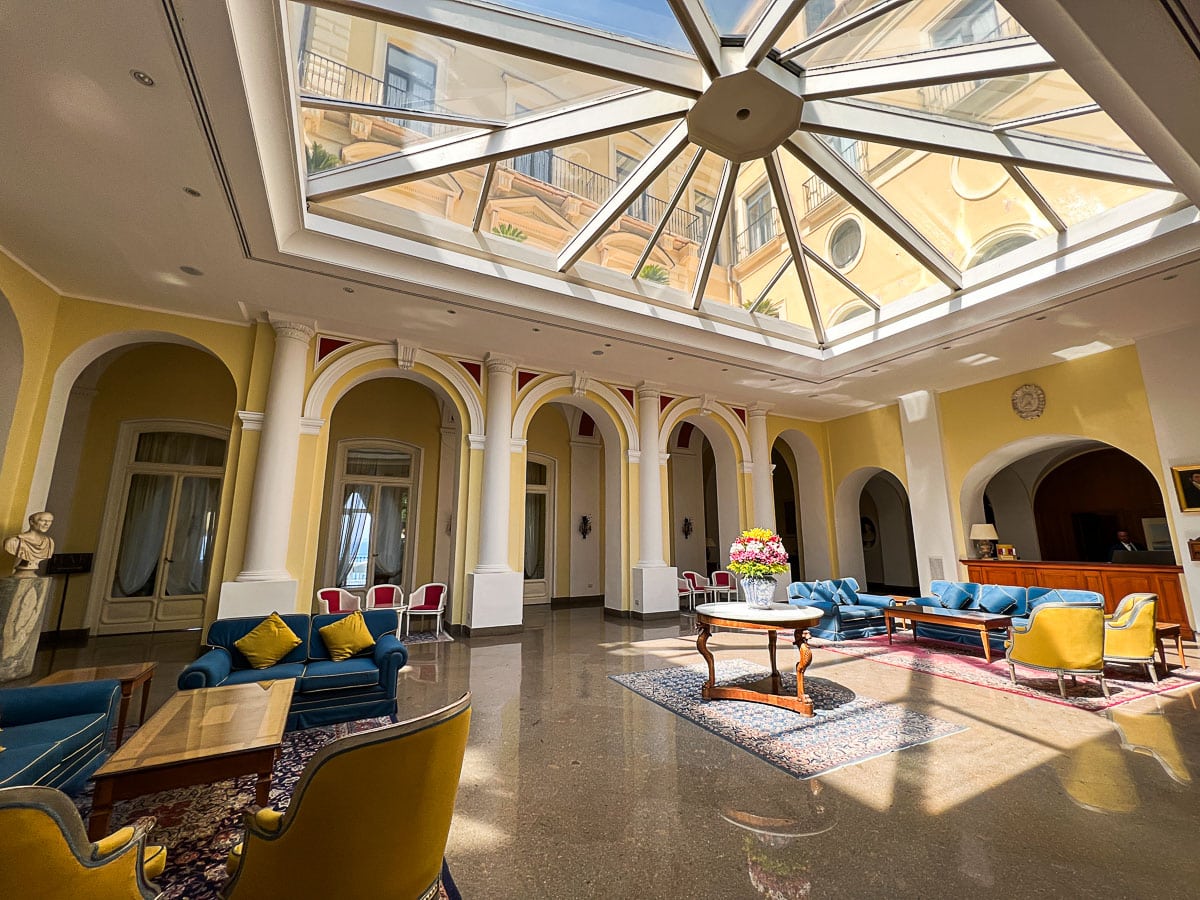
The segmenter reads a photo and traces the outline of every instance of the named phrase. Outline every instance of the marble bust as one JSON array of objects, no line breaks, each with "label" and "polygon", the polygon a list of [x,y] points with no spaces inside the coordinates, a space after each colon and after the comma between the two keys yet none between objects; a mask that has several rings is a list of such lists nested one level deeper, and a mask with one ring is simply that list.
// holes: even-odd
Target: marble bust
[{"label": "marble bust", "polygon": [[47,535],[54,521],[53,513],[45,511],[33,513],[29,518],[29,527],[26,531],[8,538],[3,543],[3,550],[16,558],[16,564],[12,573],[14,577],[34,577],[39,575],[42,563],[50,558],[54,552],[54,540]]}]

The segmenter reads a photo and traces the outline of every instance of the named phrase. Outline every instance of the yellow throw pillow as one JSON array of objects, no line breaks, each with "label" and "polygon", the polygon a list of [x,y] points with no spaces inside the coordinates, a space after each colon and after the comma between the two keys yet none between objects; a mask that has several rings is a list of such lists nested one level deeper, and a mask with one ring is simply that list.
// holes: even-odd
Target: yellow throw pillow
[{"label": "yellow throw pillow", "polygon": [[290,629],[277,612],[273,612],[251,631],[240,639],[234,642],[234,646],[245,656],[254,669],[263,669],[276,664],[302,643],[301,639]]},{"label": "yellow throw pillow", "polygon": [[366,649],[373,647],[376,643],[366,625],[361,611],[356,611],[337,621],[318,629],[332,660],[338,661],[347,659]]}]

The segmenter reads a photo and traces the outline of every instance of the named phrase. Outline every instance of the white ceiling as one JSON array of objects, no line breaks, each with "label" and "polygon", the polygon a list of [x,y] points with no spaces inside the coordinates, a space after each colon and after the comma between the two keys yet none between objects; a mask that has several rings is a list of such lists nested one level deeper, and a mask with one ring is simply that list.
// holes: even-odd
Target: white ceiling
[{"label": "white ceiling", "polygon": [[[250,119],[258,84],[242,81],[229,17],[271,23],[268,4],[246,0],[127,0],[116,5],[64,0],[51,4],[7,4],[0,8],[0,80],[5,126],[0,132],[0,245],[63,294],[232,322],[244,322],[268,311],[314,319],[323,331],[402,342],[474,358],[497,351],[535,369],[576,370],[618,383],[660,382],[668,392],[708,393],[734,403],[767,402],[786,414],[825,420],[891,402],[900,394],[923,388],[944,390],[1061,361],[1064,349],[1112,347],[1200,320],[1200,225],[1194,223],[946,318],[936,329],[916,327],[835,354],[807,350],[782,337],[768,341],[736,324],[687,314],[688,324],[673,322],[675,311],[630,299],[630,311],[561,295],[562,283],[584,297],[591,290],[564,278],[556,285],[499,291],[495,274],[467,273],[433,259],[401,260],[393,253],[328,238],[310,254],[303,240],[279,242],[281,212],[267,203],[273,181],[299,177],[272,162]],[[378,274],[365,274],[333,262],[336,249]],[[151,74],[155,87],[146,88],[130,77],[131,68]],[[278,69],[280,53],[254,61]],[[180,266],[197,267],[204,276],[184,275]],[[403,265],[405,281],[388,273]]]}]

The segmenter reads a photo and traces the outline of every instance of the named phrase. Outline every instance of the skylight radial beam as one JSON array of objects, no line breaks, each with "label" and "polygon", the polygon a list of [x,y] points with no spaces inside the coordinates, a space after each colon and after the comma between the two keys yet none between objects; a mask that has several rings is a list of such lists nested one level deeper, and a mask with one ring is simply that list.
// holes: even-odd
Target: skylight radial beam
[{"label": "skylight radial beam", "polygon": [[1006,164],[1004,168],[1012,179],[1024,192],[1030,200],[1060,235],[1068,229],[1066,224],[1042,194],[1024,173],[1016,165]]},{"label": "skylight radial beam", "polygon": [[792,258],[796,266],[804,298],[817,342],[822,346],[826,343],[825,330],[810,273],[803,253],[799,226],[788,191],[777,151],[764,158],[767,174]]},{"label": "skylight radial beam", "polygon": [[1046,135],[1005,133],[996,133],[987,127],[961,121],[917,115],[903,111],[843,102],[816,101],[805,104],[801,125],[807,131],[886,143],[892,145],[1001,163],[1013,163],[1027,167],[1125,183],[1156,189],[1174,189],[1165,175],[1148,158],[1105,148],[1092,147]]},{"label": "skylight radial beam", "polygon": [[570,143],[575,143],[681,118],[690,105],[686,99],[662,93],[641,90],[580,105],[569,110],[519,122],[494,132],[467,135],[428,147],[418,146],[409,151],[310,175],[308,181],[308,200],[320,202],[365,192]]},{"label": "skylight radial beam", "polygon": [[955,291],[962,289],[961,272],[927,239],[902,216],[839,154],[818,137],[805,131],[798,131],[784,143],[783,147],[819,176],[837,193],[881,229],[945,284]]},{"label": "skylight radial beam", "polygon": [[561,252],[557,261],[557,270],[563,272],[575,265],[587,251],[625,211],[638,195],[646,191],[657,177],[681,154],[688,142],[687,123],[681,120],[666,136],[637,166],[629,176],[599,208],[592,217],[568,243]]},{"label": "skylight radial beam", "polygon": [[757,66],[766,56],[806,4],[808,0],[775,0],[764,11],[746,37],[744,48],[744,63],[746,67]]},{"label": "skylight radial beam", "polygon": [[407,108],[321,97],[308,95],[300,96],[301,107],[363,115],[378,116],[491,130],[495,130],[505,127],[508,123],[503,121],[482,119],[442,112],[432,112]]},{"label": "skylight radial beam", "polygon": [[703,69],[710,79],[715,79],[720,75],[721,39],[704,5],[703,0],[668,0],[668,4],[671,8]]},{"label": "skylight radial beam", "polygon": [[823,44],[912,1],[913,0],[881,0],[883,1],[862,11],[841,22],[819,31],[781,53],[780,60],[787,61]]},{"label": "skylight radial beam", "polygon": [[497,167],[497,163],[493,162],[488,165],[481,187],[479,198],[473,220],[472,231],[477,233],[482,226],[482,222],[489,198]]},{"label": "skylight radial beam", "polygon": [[784,275],[793,261],[789,256],[771,277],[762,289],[748,309],[748,311],[752,313],[756,312],[759,306],[766,300],[769,293]]},{"label": "skylight radial beam", "polygon": [[867,305],[876,311],[880,311],[880,304],[844,275],[831,264],[804,244],[803,249],[805,257],[815,263],[825,272],[854,294]]},{"label": "skylight radial beam", "polygon": [[1005,131],[1018,129],[1050,123],[1101,111],[1099,104],[1091,103],[1063,110],[1011,120],[990,126],[993,131]]},{"label": "skylight radial beam", "polygon": [[697,146],[697,150],[667,205],[636,264],[631,273],[631,277],[638,278],[655,246],[665,230],[672,214],[682,199],[706,152],[703,148]]},{"label": "skylight radial beam", "polygon": [[676,94],[697,97],[704,88],[704,78],[691,57],[680,52],[519,11],[463,0],[423,0],[419,4],[408,0],[307,0],[309,5],[360,16],[439,37]]},{"label": "skylight radial beam", "polygon": [[807,100],[825,99],[947,83],[988,79],[1019,74],[1042,72],[1059,68],[1055,60],[1032,39],[1022,39],[996,48],[986,45],[982,49],[954,49],[828,70],[807,70],[803,78],[801,91]]},{"label": "skylight radial beam", "polygon": [[692,306],[696,311],[700,308],[715,259],[723,229],[732,204],[738,171],[740,167],[738,163],[726,161],[715,202],[713,219],[701,250],[697,277],[692,294]]}]

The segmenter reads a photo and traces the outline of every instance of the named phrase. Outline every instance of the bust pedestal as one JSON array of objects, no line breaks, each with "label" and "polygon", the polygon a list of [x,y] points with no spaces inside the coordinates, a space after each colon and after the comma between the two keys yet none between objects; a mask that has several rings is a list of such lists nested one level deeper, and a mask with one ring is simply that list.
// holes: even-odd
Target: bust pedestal
[{"label": "bust pedestal", "polygon": [[10,577],[0,578],[0,682],[15,680],[31,674],[51,586],[51,579],[47,577]]}]

